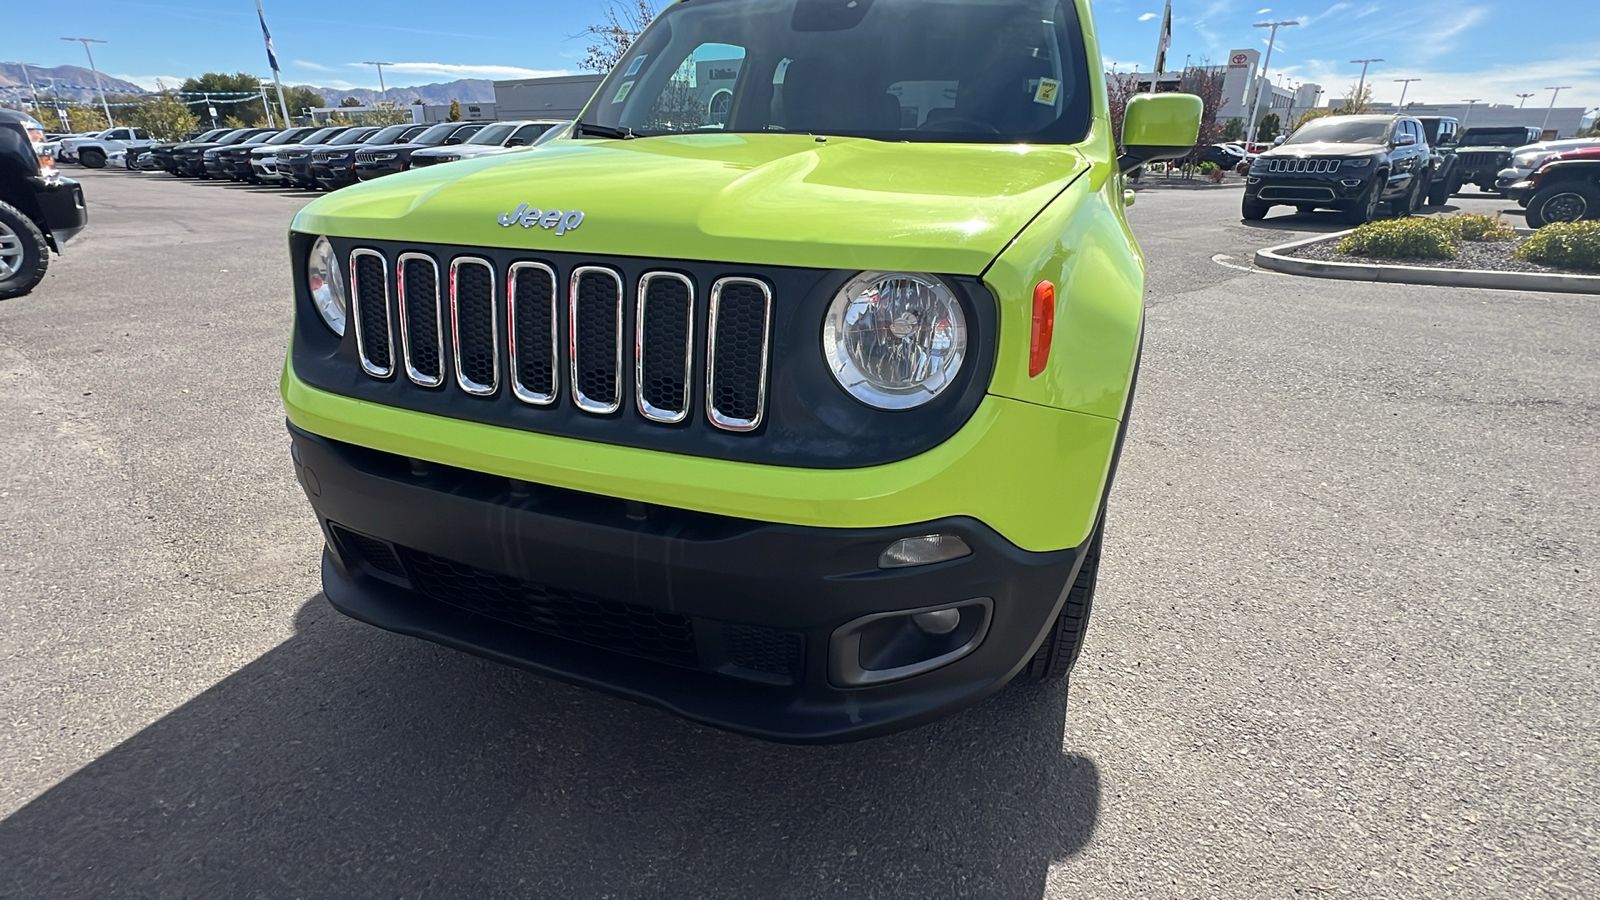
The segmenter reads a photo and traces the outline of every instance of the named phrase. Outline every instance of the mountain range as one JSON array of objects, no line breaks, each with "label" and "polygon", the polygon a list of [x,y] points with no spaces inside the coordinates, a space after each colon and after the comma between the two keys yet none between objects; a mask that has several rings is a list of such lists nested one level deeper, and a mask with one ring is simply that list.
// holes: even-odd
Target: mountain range
[{"label": "mountain range", "polygon": [[[42,94],[54,93],[68,99],[91,104],[97,101],[95,75],[91,69],[68,65],[47,68],[28,66],[25,74],[22,63],[0,62],[0,102],[16,103],[28,95],[30,79],[34,90]],[[348,89],[328,88],[311,85],[286,85],[306,88],[322,96],[329,106],[336,106],[347,97],[354,97],[365,106],[380,98],[401,104],[409,104],[418,98],[428,105],[446,105],[453,99],[466,103],[485,103],[494,101],[493,82],[486,79],[462,79],[456,81],[415,86],[390,88],[384,93],[371,89]],[[105,92],[140,95],[151,93],[137,84],[101,73],[100,80]]]}]

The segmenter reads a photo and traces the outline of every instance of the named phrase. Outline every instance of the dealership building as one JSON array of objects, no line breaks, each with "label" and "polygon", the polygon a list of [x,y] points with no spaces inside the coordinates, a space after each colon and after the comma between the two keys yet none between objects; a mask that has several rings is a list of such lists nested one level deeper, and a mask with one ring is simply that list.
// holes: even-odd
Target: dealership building
[{"label": "dealership building", "polygon": [[[1261,99],[1260,115],[1276,114],[1285,127],[1291,125],[1295,117],[1317,106],[1323,90],[1319,84],[1307,83],[1284,87],[1259,78],[1261,52],[1248,49],[1229,50],[1226,64],[1191,67],[1223,75],[1223,85],[1217,120],[1224,121],[1234,118],[1247,119],[1255,102],[1257,90],[1266,89]],[[1166,92],[1179,91],[1183,76],[1183,71],[1170,71],[1158,76],[1151,72],[1131,73],[1137,89],[1144,92]]]},{"label": "dealership building", "polygon": [[[1519,107],[1508,104],[1468,104],[1464,103],[1442,104],[1407,103],[1403,110],[1389,103],[1372,103],[1373,112],[1383,114],[1402,113],[1413,116],[1449,116],[1460,120],[1464,127],[1495,127],[1526,126],[1544,128],[1543,139],[1549,140],[1574,137],[1587,125],[1587,110],[1583,107]],[[1344,99],[1330,100],[1327,105],[1334,109],[1344,104]]]}]

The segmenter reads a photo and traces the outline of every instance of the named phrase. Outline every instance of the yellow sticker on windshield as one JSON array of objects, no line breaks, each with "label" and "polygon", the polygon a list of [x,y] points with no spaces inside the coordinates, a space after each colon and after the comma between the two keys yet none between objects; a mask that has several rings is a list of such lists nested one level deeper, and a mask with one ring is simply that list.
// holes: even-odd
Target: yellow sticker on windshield
[{"label": "yellow sticker on windshield", "polygon": [[631,91],[632,88],[636,82],[630,80],[625,82],[620,86],[611,102],[614,104],[623,102]]},{"label": "yellow sticker on windshield", "polygon": [[1034,102],[1045,105],[1054,106],[1060,85],[1059,81],[1048,78],[1041,78],[1034,98]]}]

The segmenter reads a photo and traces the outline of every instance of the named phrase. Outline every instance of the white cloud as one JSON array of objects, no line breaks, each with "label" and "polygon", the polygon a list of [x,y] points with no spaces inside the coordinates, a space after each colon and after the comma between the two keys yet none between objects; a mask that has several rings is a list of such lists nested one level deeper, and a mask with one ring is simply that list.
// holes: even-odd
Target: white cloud
[{"label": "white cloud", "polygon": [[296,59],[292,61],[292,65],[299,67],[321,72],[331,72],[336,70],[332,67],[317,63],[305,60]]},{"label": "white cloud", "polygon": [[[511,79],[553,77],[573,74],[570,70],[562,69],[543,70],[501,65],[470,65],[429,62],[398,62],[384,67],[386,80],[393,77],[390,73],[419,75],[450,80],[469,78],[486,79]],[[363,63],[351,63],[347,65],[360,67]]]},{"label": "white cloud", "polygon": [[1256,14],[1259,15],[1268,13],[1273,10],[1270,8],[1264,8],[1258,10]]},{"label": "white cloud", "polygon": [[[1523,62],[1509,62],[1471,71],[1453,72],[1411,67],[1369,71],[1367,82],[1374,88],[1374,100],[1393,103],[1398,100],[1401,88],[1393,79],[1400,77],[1417,77],[1422,80],[1410,85],[1406,100],[1427,103],[1455,103],[1470,97],[1482,98],[1486,103],[1517,105],[1515,94],[1532,90],[1548,84],[1570,84],[1583,86],[1572,91],[1562,91],[1557,105],[1593,107],[1600,99],[1600,44],[1575,48],[1565,57]],[[1359,75],[1359,67],[1328,60],[1311,60],[1303,67],[1296,67],[1298,79],[1319,83],[1326,89],[1324,100],[1342,97],[1348,86],[1353,86]],[[1539,91],[1544,103],[1549,103],[1549,92]]]},{"label": "white cloud", "polygon": [[1148,21],[1157,18],[1157,14],[1152,12],[1147,12],[1139,15],[1137,21]]},{"label": "white cloud", "polygon": [[154,91],[164,85],[166,89],[177,89],[187,79],[183,76],[167,75],[135,75],[107,73],[109,77],[134,83],[147,90]]}]

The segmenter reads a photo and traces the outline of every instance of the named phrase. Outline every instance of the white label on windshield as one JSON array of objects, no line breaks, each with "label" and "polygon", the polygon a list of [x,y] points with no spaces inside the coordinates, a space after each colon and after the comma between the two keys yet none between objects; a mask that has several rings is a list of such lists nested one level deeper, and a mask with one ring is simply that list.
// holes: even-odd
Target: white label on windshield
[{"label": "white label on windshield", "polygon": [[1060,82],[1049,78],[1041,78],[1037,89],[1034,95],[1034,103],[1051,106],[1055,106]]}]

